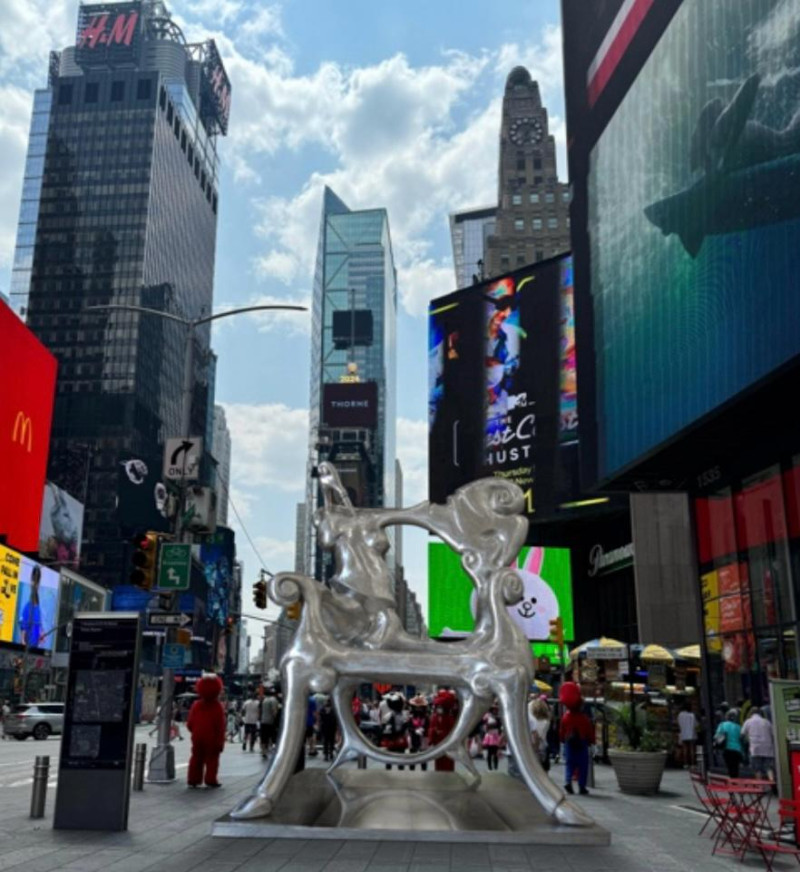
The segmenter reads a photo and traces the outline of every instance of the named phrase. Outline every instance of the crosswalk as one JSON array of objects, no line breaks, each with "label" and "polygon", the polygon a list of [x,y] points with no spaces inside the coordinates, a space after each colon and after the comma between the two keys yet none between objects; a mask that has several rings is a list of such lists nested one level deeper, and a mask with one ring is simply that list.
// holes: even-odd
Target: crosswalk
[{"label": "crosswalk", "polygon": [[[0,789],[5,788],[21,788],[33,785],[33,776],[24,778],[18,778],[17,780],[7,781],[0,780]],[[188,768],[188,762],[175,764],[176,771]],[[52,788],[57,786],[57,777],[48,781],[48,788]],[[25,765],[31,764],[19,764],[20,768]],[[9,776],[13,777],[10,772]]]}]

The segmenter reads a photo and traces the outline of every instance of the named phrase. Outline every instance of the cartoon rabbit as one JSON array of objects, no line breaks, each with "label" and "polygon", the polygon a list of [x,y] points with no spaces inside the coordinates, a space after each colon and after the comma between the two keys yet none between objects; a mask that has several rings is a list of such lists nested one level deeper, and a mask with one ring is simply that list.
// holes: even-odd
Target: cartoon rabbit
[{"label": "cartoon rabbit", "polygon": [[522,600],[508,609],[509,613],[528,638],[534,640],[547,640],[550,634],[550,621],[559,616],[559,604],[555,593],[548,583],[539,575],[544,558],[544,549],[540,547],[532,547],[518,569],[524,583],[524,595]]}]

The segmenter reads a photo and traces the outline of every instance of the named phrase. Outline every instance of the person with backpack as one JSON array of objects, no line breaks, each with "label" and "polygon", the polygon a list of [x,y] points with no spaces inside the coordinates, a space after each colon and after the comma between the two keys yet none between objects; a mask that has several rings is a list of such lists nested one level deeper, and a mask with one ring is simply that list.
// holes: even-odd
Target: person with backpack
[{"label": "person with backpack", "polygon": [[738,778],[743,754],[743,749],[741,737],[741,728],[739,722],[739,710],[731,709],[727,714],[725,719],[718,727],[714,737],[714,749],[722,751],[729,778]]},{"label": "person with backpack", "polygon": [[280,706],[273,687],[267,687],[263,697],[260,701],[259,714],[259,739],[262,758],[266,758],[271,747],[277,743],[277,729]]}]

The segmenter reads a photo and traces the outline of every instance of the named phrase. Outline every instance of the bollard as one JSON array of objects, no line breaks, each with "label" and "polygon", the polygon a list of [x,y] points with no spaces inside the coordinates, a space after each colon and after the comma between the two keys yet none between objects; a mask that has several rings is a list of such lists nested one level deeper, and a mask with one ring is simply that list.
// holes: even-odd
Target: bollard
[{"label": "bollard", "polygon": [[143,791],[147,746],[145,743],[140,743],[135,746],[134,764],[133,785],[133,790],[139,791]]},{"label": "bollard", "polygon": [[31,818],[43,818],[44,816],[47,786],[49,777],[49,756],[37,756],[35,760],[30,815]]},{"label": "bollard", "polygon": [[359,754],[357,758],[357,769],[367,769],[367,759],[365,755]]},{"label": "bollard", "polygon": [[589,756],[588,775],[587,781],[590,788],[595,788],[595,771],[594,766],[595,762],[593,752],[592,754],[590,750]]}]

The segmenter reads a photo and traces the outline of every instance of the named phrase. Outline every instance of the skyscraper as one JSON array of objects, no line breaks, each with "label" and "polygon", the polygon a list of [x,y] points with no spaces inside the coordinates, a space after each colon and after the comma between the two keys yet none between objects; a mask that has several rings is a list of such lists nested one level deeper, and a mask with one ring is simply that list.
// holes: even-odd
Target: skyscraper
[{"label": "skyscraper", "polygon": [[547,109],[542,106],[538,85],[524,67],[515,67],[508,76],[503,101],[500,142],[497,215],[495,232],[486,241],[486,262],[485,277],[490,277],[570,250],[569,205],[569,186],[558,181],[554,135],[549,132]]},{"label": "skyscraper", "polygon": [[473,283],[475,277],[481,281],[486,274],[486,243],[489,236],[495,233],[497,208],[492,206],[451,213],[450,218],[451,239],[457,288],[463,288]]},{"label": "skyscraper", "polygon": [[[124,458],[137,457],[159,469],[164,439],[180,434],[185,328],[179,323],[130,311],[87,311],[93,306],[125,304],[143,306],[191,318],[211,312],[218,196],[217,135],[226,133],[231,88],[213,40],[189,45],[161,0],[80,6],[75,44],[51,55],[47,87],[35,94],[12,281],[12,300],[33,331],[58,358],[59,368],[48,477],[79,497],[87,493],[82,570],[107,585],[119,581],[124,571],[123,531],[116,519],[117,473]],[[210,438],[212,427],[214,361],[208,328],[196,331],[192,401],[192,433]]]},{"label": "skyscraper", "polygon": [[314,508],[318,505],[317,481],[311,474],[319,461],[328,460],[336,467],[354,505],[364,507],[391,504],[395,496],[396,337],[397,281],[386,209],[352,211],[329,189],[325,188],[313,288],[309,471],[306,505],[309,529],[306,565],[317,574],[331,571],[318,553],[311,525]]},{"label": "skyscraper", "polygon": [[231,451],[231,438],[224,410],[221,406],[215,404],[213,412],[213,431],[212,454],[216,464],[215,486],[217,493],[217,523],[228,526],[228,510],[230,479]]}]

